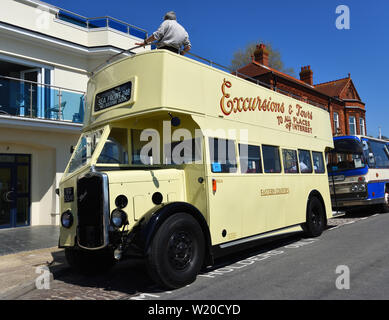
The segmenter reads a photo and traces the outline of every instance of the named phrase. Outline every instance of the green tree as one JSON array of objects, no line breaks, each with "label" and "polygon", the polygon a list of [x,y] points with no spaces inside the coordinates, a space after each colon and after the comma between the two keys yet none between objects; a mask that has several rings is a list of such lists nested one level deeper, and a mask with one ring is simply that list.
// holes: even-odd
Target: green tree
[{"label": "green tree", "polygon": [[[235,71],[236,70],[248,64],[252,61],[252,57],[256,48],[259,43],[264,43],[261,41],[249,42],[244,49],[239,49],[233,53],[233,57],[231,63],[231,69]],[[295,77],[295,72],[293,68],[285,68],[283,63],[281,59],[281,54],[279,50],[273,48],[271,43],[265,42],[266,48],[269,52],[269,66],[277,70],[288,74]]]}]

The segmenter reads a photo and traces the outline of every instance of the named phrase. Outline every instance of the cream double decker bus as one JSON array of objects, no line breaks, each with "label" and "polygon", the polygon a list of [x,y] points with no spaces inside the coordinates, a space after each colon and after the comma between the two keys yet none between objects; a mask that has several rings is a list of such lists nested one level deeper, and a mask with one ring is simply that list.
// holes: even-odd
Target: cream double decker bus
[{"label": "cream double decker bus", "polygon": [[194,60],[163,50],[154,50],[122,59],[107,66],[93,75],[88,84],[86,117],[82,134],[70,160],[59,186],[61,221],[59,247],[64,248],[68,262],[73,267],[84,272],[110,267],[118,260],[133,256],[144,258],[150,275],[156,282],[167,288],[177,288],[193,282],[202,267],[212,265],[214,259],[227,252],[252,244],[265,237],[303,230],[309,236],[319,236],[332,214],[327,173],[325,163],[325,152],[333,147],[330,121],[328,112]]}]

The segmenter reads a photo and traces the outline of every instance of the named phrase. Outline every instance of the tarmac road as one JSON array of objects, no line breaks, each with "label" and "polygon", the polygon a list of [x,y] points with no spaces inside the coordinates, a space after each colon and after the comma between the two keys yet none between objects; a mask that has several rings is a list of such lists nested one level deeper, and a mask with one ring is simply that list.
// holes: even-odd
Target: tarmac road
[{"label": "tarmac road", "polygon": [[161,300],[218,300],[317,299],[389,299],[389,214],[376,214],[374,215],[360,215],[355,219],[340,219],[319,238],[305,239],[299,234],[258,247],[253,250],[243,252],[219,260],[214,267],[199,275],[194,283],[187,287],[172,291],[164,291],[154,285],[147,276],[143,263],[139,261],[122,262],[105,275],[86,277],[73,273],[70,269],[52,282],[49,290],[34,290],[19,298],[22,299],[70,299]]}]

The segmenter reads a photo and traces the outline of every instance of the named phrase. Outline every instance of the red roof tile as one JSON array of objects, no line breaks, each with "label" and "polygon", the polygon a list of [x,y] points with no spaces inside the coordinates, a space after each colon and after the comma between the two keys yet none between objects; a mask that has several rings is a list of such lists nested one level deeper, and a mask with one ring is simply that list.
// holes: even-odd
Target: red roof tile
[{"label": "red roof tile", "polygon": [[351,80],[349,77],[341,79],[315,85],[315,88],[319,91],[329,96],[334,97],[340,97],[341,93],[347,85]]}]

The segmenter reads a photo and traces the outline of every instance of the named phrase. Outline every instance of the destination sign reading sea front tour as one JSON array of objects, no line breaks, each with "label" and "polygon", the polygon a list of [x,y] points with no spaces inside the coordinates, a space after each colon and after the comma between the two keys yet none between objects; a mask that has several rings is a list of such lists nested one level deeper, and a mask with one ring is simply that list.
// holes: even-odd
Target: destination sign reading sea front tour
[{"label": "destination sign reading sea front tour", "polygon": [[95,100],[95,106],[94,108],[95,112],[100,111],[113,106],[129,101],[131,98],[132,82],[129,82],[97,94]]},{"label": "destination sign reading sea front tour", "polygon": [[233,113],[248,112],[269,112],[274,113],[278,125],[283,126],[290,131],[293,130],[312,134],[312,130],[311,123],[313,116],[311,111],[304,110],[303,106],[298,104],[285,106],[284,104],[278,101],[272,100],[272,97],[262,97],[258,96],[254,97],[234,97],[228,92],[232,87],[232,83],[225,78],[221,87],[222,95],[220,102],[220,108],[224,115],[228,116]]}]

